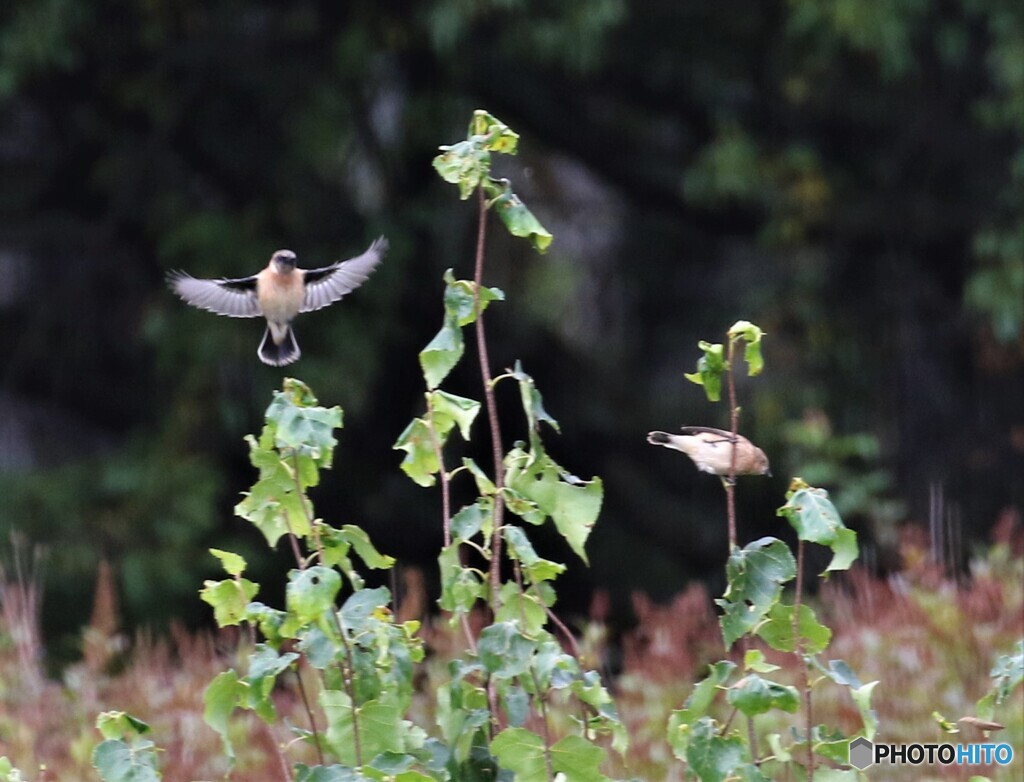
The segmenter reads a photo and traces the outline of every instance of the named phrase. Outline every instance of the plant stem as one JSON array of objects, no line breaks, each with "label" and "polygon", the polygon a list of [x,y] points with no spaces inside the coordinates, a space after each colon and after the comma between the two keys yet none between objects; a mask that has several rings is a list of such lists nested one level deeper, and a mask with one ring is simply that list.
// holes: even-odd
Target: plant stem
[{"label": "plant stem", "polygon": [[531,675],[539,704],[539,708],[542,724],[544,748],[544,756],[548,779],[553,781],[554,777],[554,773],[551,760],[551,746],[552,746],[545,694],[541,689],[535,671],[531,669]]},{"label": "plant stem", "polygon": [[803,652],[803,641],[799,630],[804,564],[804,554],[805,542],[801,538],[798,542],[797,569],[795,591],[793,619],[794,651],[800,671],[800,685],[803,695],[805,714],[805,723],[807,746],[807,782],[813,782],[815,766],[812,737],[813,723],[811,695],[806,662]]},{"label": "plant stem", "polygon": [[729,546],[730,553],[737,545],[735,494],[736,466],[738,435],[739,409],[737,405],[733,368],[734,340],[729,338],[728,345],[727,368],[726,372],[730,409],[730,423],[732,442],[728,480],[726,484],[728,526]]},{"label": "plant stem", "polygon": [[302,679],[301,672],[297,666],[294,671],[297,681],[302,701],[310,722],[318,758],[320,765],[324,765],[325,763],[320,737],[314,713],[311,707]]},{"label": "plant stem", "polygon": [[491,436],[495,487],[490,571],[491,605],[494,610],[500,608],[500,574],[504,501],[502,490],[504,485],[502,440],[491,374],[480,295],[483,275],[487,209],[484,188],[478,187],[479,213],[474,278],[474,301],[475,329],[479,360]]}]

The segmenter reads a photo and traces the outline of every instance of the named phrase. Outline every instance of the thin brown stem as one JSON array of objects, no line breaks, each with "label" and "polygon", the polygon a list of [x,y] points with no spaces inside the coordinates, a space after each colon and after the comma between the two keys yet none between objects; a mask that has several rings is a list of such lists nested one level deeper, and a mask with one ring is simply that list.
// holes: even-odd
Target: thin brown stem
[{"label": "thin brown stem", "polygon": [[500,580],[504,499],[502,490],[504,486],[502,440],[491,373],[480,293],[483,283],[483,275],[487,209],[485,192],[481,186],[478,190],[479,212],[474,278],[474,302],[475,330],[480,368],[491,436],[495,487],[490,571],[491,605],[494,610],[500,608]]},{"label": "thin brown stem", "polygon": [[551,741],[550,728],[547,709],[545,695],[541,688],[535,672],[531,668],[531,675],[537,696],[542,724],[545,763],[547,772],[548,780],[554,780],[554,773],[551,758]]},{"label": "thin brown stem", "polygon": [[325,764],[320,736],[314,713],[308,698],[302,678],[300,670],[296,667],[295,672],[299,690],[304,707],[309,719],[320,766]]},{"label": "thin brown stem", "polygon": [[727,369],[727,381],[730,409],[730,423],[732,442],[728,480],[726,484],[729,548],[730,552],[737,547],[737,533],[735,499],[736,462],[737,452],[739,416],[739,409],[737,405],[733,367],[734,341],[729,337],[728,346]]},{"label": "thin brown stem", "polygon": [[800,688],[803,694],[805,714],[805,723],[807,747],[807,782],[813,782],[815,767],[812,736],[813,722],[811,694],[806,661],[804,657],[804,646],[799,627],[804,567],[804,554],[805,542],[801,539],[798,543],[797,568],[793,614],[794,653],[798,667],[800,679]]},{"label": "thin brown stem", "polygon": [[361,741],[359,726],[359,711],[356,703],[353,679],[354,673],[352,648],[346,635],[337,611],[332,609],[331,613],[334,619],[336,628],[345,650],[345,660],[341,670],[344,687],[349,700],[352,716],[353,742],[356,765],[360,768],[363,764]]},{"label": "thin brown stem", "polygon": [[281,772],[281,778],[286,782],[292,782],[292,777],[288,762],[281,749],[280,745],[276,739],[269,724],[264,723],[264,728],[271,746],[273,750]]}]

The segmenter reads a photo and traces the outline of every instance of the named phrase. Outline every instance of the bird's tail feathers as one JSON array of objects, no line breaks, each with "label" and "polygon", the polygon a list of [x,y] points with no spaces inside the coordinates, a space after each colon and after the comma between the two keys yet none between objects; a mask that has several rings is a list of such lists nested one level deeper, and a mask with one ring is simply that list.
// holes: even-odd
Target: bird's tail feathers
[{"label": "bird's tail feathers", "polygon": [[289,327],[281,342],[277,343],[273,340],[270,328],[268,326],[259,347],[258,352],[259,357],[264,363],[274,366],[282,366],[290,364],[299,359],[301,352],[295,338],[293,330]]}]

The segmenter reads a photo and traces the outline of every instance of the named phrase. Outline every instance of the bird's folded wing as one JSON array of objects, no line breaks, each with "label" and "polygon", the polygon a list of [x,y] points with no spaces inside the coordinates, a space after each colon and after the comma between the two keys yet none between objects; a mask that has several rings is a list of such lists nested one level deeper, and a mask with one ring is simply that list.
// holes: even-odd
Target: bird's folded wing
[{"label": "bird's folded wing", "polygon": [[732,437],[731,432],[716,428],[701,426],[684,426],[680,428],[680,432],[685,435],[694,435],[704,433],[725,437],[727,441],[731,441]]},{"label": "bird's folded wing", "polygon": [[194,278],[182,272],[172,272],[168,278],[172,289],[186,302],[199,308],[230,317],[256,317],[262,315],[256,293],[256,277],[211,280]]},{"label": "bird's folded wing", "polygon": [[322,308],[338,300],[361,285],[369,276],[381,261],[388,248],[387,238],[381,237],[372,243],[362,255],[318,269],[304,270],[304,280],[306,285],[304,298],[300,311],[307,312]]}]

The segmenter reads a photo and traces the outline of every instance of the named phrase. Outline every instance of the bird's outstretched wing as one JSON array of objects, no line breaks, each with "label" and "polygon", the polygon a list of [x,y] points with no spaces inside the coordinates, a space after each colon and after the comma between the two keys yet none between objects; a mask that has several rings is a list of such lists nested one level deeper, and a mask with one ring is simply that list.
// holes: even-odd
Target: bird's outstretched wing
[{"label": "bird's outstretched wing", "polygon": [[173,291],[189,304],[218,314],[233,317],[257,317],[262,314],[256,294],[256,276],[233,279],[198,279],[182,272],[171,272],[168,276],[168,281]]},{"label": "bird's outstretched wing", "polygon": [[337,262],[326,267],[304,271],[305,293],[300,312],[308,312],[322,308],[340,299],[363,283],[382,260],[389,247],[388,240],[382,236],[374,241],[364,253],[352,259]]}]

